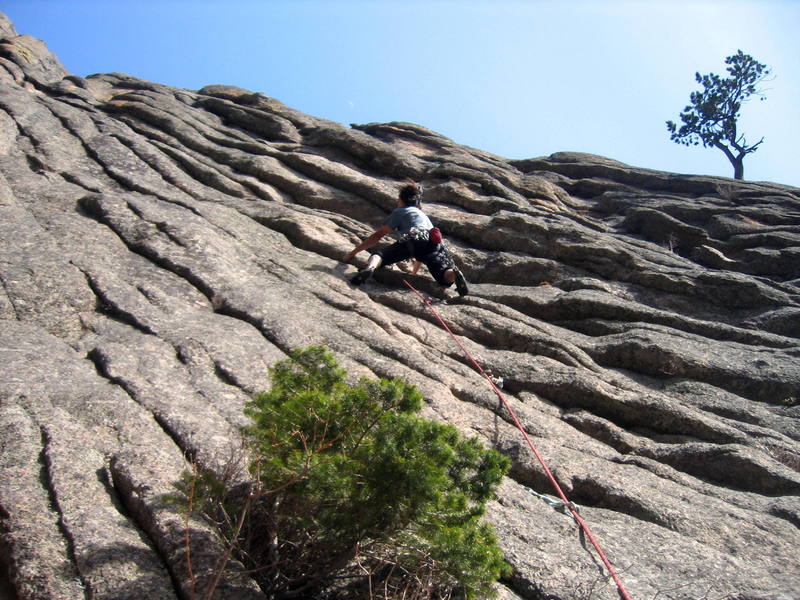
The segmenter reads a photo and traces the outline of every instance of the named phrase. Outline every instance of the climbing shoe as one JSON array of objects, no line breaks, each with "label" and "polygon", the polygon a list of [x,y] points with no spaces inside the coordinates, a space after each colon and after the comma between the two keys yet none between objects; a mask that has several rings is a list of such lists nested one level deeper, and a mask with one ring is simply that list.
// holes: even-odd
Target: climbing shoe
[{"label": "climbing shoe", "polygon": [[467,283],[465,278],[459,269],[455,267],[454,271],[455,275],[455,281],[456,289],[459,295],[463,296],[467,295],[469,291],[468,288]]},{"label": "climbing shoe", "polygon": [[360,271],[354,276],[350,280],[353,285],[358,286],[366,282],[372,275],[374,271],[371,269],[365,269]]}]

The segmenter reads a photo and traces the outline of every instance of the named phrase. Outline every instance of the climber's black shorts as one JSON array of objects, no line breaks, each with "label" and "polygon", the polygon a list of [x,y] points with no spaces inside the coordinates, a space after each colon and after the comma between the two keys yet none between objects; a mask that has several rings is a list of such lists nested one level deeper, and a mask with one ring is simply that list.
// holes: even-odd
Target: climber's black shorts
[{"label": "climber's black shorts", "polygon": [[444,277],[445,271],[454,267],[453,259],[444,244],[436,244],[427,240],[417,240],[415,241],[398,241],[387,247],[373,253],[382,257],[382,266],[388,266],[412,258],[418,260],[423,263],[437,282],[444,287],[448,287],[452,284],[445,281]]}]

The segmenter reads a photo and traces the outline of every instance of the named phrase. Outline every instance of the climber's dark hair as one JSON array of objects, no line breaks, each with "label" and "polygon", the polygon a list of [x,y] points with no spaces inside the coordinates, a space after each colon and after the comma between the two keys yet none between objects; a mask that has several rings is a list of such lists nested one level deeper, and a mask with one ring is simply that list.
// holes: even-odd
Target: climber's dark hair
[{"label": "climber's dark hair", "polygon": [[419,206],[422,192],[422,188],[417,183],[411,182],[400,189],[399,197],[405,206]]}]

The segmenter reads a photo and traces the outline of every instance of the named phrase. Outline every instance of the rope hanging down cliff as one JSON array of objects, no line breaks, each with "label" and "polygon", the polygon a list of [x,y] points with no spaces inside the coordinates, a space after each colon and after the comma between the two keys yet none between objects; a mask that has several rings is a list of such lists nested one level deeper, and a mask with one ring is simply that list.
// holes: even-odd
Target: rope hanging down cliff
[{"label": "rope hanging down cliff", "polygon": [[539,462],[561,501],[590,541],[617,587],[619,595],[622,600],[632,600],[619,576],[586,523],[579,514],[576,506],[569,500],[520,422],[512,408],[492,378],[472,356],[447,325],[428,299],[408,282],[405,278],[403,281],[422,301],[429,309],[443,328],[455,342],[476,370],[484,376],[512,418],[513,422],[522,434],[531,451]]}]

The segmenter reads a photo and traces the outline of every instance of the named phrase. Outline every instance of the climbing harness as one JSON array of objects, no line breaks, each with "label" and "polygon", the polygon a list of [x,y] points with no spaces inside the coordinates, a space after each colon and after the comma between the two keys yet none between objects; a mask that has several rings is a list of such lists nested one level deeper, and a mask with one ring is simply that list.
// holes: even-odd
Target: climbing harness
[{"label": "climbing harness", "polygon": [[[453,257],[447,246],[443,241],[441,231],[435,227],[429,230],[423,228],[413,227],[399,238],[399,242],[404,242],[407,246],[410,257],[424,262],[431,259],[435,259],[441,266],[442,271],[449,269],[455,269],[456,267]],[[419,255],[418,251],[425,252]]]},{"label": "climbing harness", "polygon": [[415,241],[429,241],[429,231],[425,229],[416,227],[412,227],[411,229],[400,237],[400,241],[412,242]]},{"label": "climbing harness", "polygon": [[[586,523],[581,517],[577,506],[569,500],[525,430],[512,408],[493,379],[472,356],[466,348],[450,329],[428,299],[404,279],[403,281],[422,301],[429,309],[442,327],[456,343],[469,361],[488,382],[510,415],[514,423],[522,434],[530,449],[537,459],[558,495],[560,502],[553,500],[563,510],[568,511],[590,541],[614,582],[622,600],[632,600],[626,590],[622,581]],[[540,494],[535,494],[541,498]]]}]

